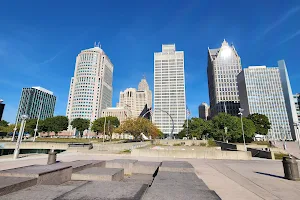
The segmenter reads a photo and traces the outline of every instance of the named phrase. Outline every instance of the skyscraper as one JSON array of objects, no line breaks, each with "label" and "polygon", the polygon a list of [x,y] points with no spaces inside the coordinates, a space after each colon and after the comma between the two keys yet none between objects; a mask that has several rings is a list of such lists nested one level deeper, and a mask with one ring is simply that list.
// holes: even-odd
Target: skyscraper
[{"label": "skyscraper", "polygon": [[241,60],[238,54],[233,45],[228,45],[228,43],[224,40],[220,49],[208,49],[208,65],[207,69],[210,104],[211,117],[215,116],[220,112],[225,112],[225,108],[228,114],[237,115],[239,111],[239,97],[237,83],[237,76],[242,70],[241,64]]},{"label": "skyscraper", "polygon": [[298,93],[296,94],[294,94],[293,98],[294,96],[294,99],[295,107],[298,118],[298,122],[300,122],[300,94]]},{"label": "skyscraper", "polygon": [[5,104],[4,104],[2,99],[0,99],[0,120],[1,122],[4,110]]},{"label": "skyscraper", "polygon": [[[288,111],[288,104],[285,98],[284,93],[288,92],[284,86],[290,84],[288,79],[282,79],[282,72],[279,67],[271,67],[267,68],[266,66],[251,66],[244,69],[238,76],[238,84],[241,108],[245,109],[244,110],[244,116],[251,114],[257,113],[266,115],[268,117],[271,124],[271,128],[268,133],[269,138],[272,140],[278,140],[286,138],[288,140],[296,139],[296,134],[294,124],[289,122],[289,116],[293,113]],[[277,62],[280,64],[282,61]]]},{"label": "skyscraper", "polygon": [[17,124],[21,122],[21,116],[24,115],[28,115],[28,119],[38,119],[39,115],[42,121],[43,120],[50,117],[53,117],[56,102],[56,98],[52,92],[41,87],[34,87],[30,88],[23,88],[18,109],[16,120]]},{"label": "skyscraper", "polygon": [[173,127],[172,118],[174,123],[174,129],[173,134],[178,134],[182,129],[183,124],[186,119],[186,109],[185,86],[184,63],[184,51],[176,51],[175,44],[168,44],[166,45],[162,45],[162,52],[154,53],[154,119],[153,119],[155,123],[166,136],[171,136],[172,131]]},{"label": "skyscraper", "polygon": [[147,105],[148,108],[152,107],[152,93],[146,80],[145,77],[140,81],[137,91],[135,88],[128,88],[124,91],[122,92],[121,90],[120,95],[119,102],[116,107],[123,107],[128,109],[131,111],[132,115],[131,117],[138,117],[146,105]]},{"label": "skyscraper", "polygon": [[210,117],[210,108],[206,103],[202,103],[199,107],[198,110],[199,114],[199,118],[206,120],[208,120]]},{"label": "skyscraper", "polygon": [[95,44],[94,48],[83,50],[78,55],[76,59],[76,63],[74,73],[74,77],[71,78],[68,102],[67,107],[66,114],[69,119],[69,122],[76,118],[81,118],[88,119],[92,121],[100,117],[101,117],[102,109],[112,106],[112,92],[113,70],[114,66],[108,57],[100,46]]}]

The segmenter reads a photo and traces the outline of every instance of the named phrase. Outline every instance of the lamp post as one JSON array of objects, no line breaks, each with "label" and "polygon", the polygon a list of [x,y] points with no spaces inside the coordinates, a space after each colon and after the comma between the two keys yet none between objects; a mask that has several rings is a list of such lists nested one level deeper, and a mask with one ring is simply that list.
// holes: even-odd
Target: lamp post
[{"label": "lamp post", "polygon": [[13,158],[16,159],[17,159],[19,154],[20,148],[20,144],[21,144],[24,131],[26,123],[26,119],[29,117],[26,115],[22,115],[21,118],[22,119],[21,124],[20,130],[19,132],[17,141],[15,151],[14,149],[14,154]]},{"label": "lamp post", "polygon": [[[228,128],[226,127],[224,127],[225,137],[227,134]],[[225,138],[223,133],[223,142],[225,142]]]},{"label": "lamp post", "polygon": [[283,130],[283,126],[280,126],[281,133],[281,137],[283,141],[283,147],[285,151],[286,149],[286,139],[285,132]]},{"label": "lamp post", "polygon": [[300,138],[299,127],[299,123],[294,123],[294,125],[296,128],[295,132],[296,130],[296,141],[297,139],[299,150],[300,148]]},{"label": "lamp post", "polygon": [[38,129],[38,125],[40,118],[41,113],[43,104],[43,100],[42,100],[39,111],[38,119],[37,120],[36,126],[34,130],[34,135],[33,142],[35,142],[36,136]]},{"label": "lamp post", "polygon": [[241,108],[239,108],[239,113],[238,114],[240,115],[241,123],[243,137],[244,147],[245,151],[247,151],[245,140],[245,137],[243,124],[242,117],[243,113],[241,113],[245,110]]}]

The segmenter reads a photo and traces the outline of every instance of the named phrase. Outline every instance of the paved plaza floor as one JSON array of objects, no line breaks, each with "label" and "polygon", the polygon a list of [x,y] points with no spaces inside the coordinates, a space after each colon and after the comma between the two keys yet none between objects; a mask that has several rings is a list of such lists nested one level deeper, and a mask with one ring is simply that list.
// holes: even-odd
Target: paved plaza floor
[{"label": "paved plaza floor", "polygon": [[[92,155],[77,153],[64,153],[59,155],[58,153],[57,160],[67,162],[67,161],[82,160],[101,160],[124,159],[135,159],[141,161],[146,161],[157,162],[169,160],[180,161],[187,161],[193,165],[196,171],[197,176],[202,179],[209,188],[209,189],[213,190],[224,200],[228,199],[246,200],[271,199],[300,200],[300,182],[285,180],[281,161],[267,160],[259,159],[247,161],[225,160],[186,159],[162,158],[137,157],[133,157],[129,155],[104,155],[96,154]],[[17,160],[13,160],[8,156],[5,158],[0,159],[0,170],[8,169],[36,164],[46,164],[47,160],[47,155],[34,155],[21,158]]]}]

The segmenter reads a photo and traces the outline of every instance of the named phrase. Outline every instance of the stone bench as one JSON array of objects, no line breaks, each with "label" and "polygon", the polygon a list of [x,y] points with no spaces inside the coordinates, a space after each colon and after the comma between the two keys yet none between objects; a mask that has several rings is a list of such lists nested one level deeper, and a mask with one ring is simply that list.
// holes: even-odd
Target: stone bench
[{"label": "stone bench", "polygon": [[68,166],[64,165],[55,164],[53,165],[34,165],[17,168],[16,168],[5,170],[0,171],[0,176],[15,177],[26,177],[37,178],[37,184],[52,185],[57,185],[65,182],[70,180],[71,179],[72,171],[72,166]]},{"label": "stone bench", "polygon": [[149,186],[152,184],[153,180],[153,175],[147,174],[131,174],[133,175],[129,176],[124,177],[124,178],[122,182],[134,183],[138,183],[145,184]]},{"label": "stone bench", "polygon": [[158,168],[161,164],[161,162],[152,162],[142,161],[138,161],[133,164],[132,173],[143,174],[151,174],[151,175],[155,174],[155,173],[158,169]]},{"label": "stone bench", "polygon": [[67,165],[72,166],[73,170],[73,173],[76,172],[92,167],[105,167],[105,161],[91,160],[78,160],[76,161],[68,162],[58,163],[55,165]]},{"label": "stone bench", "polygon": [[163,171],[176,172],[193,172],[194,174],[195,170],[194,167],[189,163],[185,161],[163,161],[159,169],[159,171]]},{"label": "stone bench", "polygon": [[124,169],[124,173],[127,175],[133,174],[132,173],[133,166],[137,161],[138,160],[124,159],[113,159],[115,160],[106,161],[106,167],[109,168],[122,168]]},{"label": "stone bench", "polygon": [[[37,184],[37,180],[36,178],[26,177],[9,177],[1,176],[0,179],[0,196],[10,193],[18,191],[23,189],[29,187],[33,186]],[[3,199],[2,196],[1,199]]]},{"label": "stone bench", "polygon": [[79,180],[98,181],[119,181],[123,179],[124,177],[124,170],[119,168],[107,168],[95,167],[91,167],[93,168],[89,168],[73,173],[72,176],[71,180]]}]

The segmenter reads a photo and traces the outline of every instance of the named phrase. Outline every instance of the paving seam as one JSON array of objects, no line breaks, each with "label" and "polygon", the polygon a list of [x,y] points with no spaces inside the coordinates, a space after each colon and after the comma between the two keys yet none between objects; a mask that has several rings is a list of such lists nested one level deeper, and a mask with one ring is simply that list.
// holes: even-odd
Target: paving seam
[{"label": "paving seam", "polygon": [[[216,167],[212,164],[210,164],[206,162],[206,164],[213,168],[231,180],[235,182],[242,187],[259,197],[263,199],[265,199],[265,198],[261,196],[258,194],[257,194],[251,190],[250,190],[242,185],[240,184],[236,181],[232,179],[224,173],[221,172],[223,171],[221,171]],[[242,177],[255,185],[265,191],[273,196],[274,196],[280,200],[282,200],[282,199],[275,195],[271,193],[267,190],[263,188],[254,182],[245,177],[239,173],[235,171],[229,167],[225,165],[222,166],[225,167],[226,167],[232,171],[236,173]]]},{"label": "paving seam", "polygon": [[73,189],[53,199],[54,200],[60,200],[61,198],[62,197],[67,194],[68,194],[81,187],[89,183],[91,181],[87,181],[87,182],[77,187],[76,187]]}]

